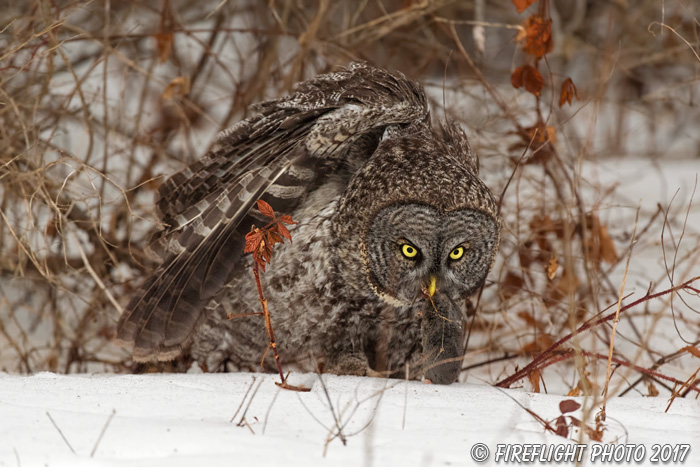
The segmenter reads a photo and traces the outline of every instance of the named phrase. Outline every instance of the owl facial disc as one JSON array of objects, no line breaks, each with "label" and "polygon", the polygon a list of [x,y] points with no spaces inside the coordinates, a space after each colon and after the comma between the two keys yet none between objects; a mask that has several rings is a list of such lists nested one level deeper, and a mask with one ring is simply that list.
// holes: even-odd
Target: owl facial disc
[{"label": "owl facial disc", "polygon": [[469,297],[483,283],[491,265],[496,246],[493,239],[497,237],[498,227],[491,216],[474,209],[466,209],[444,212],[432,206],[410,203],[390,205],[381,210],[372,220],[366,239],[366,265],[368,280],[377,294],[384,299],[392,303],[410,304],[425,291],[430,298],[436,293],[444,293],[454,299]]}]

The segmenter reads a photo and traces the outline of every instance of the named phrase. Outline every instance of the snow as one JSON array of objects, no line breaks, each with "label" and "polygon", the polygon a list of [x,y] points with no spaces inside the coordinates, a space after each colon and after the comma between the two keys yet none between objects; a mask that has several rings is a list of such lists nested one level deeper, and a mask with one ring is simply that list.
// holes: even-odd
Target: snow
[{"label": "snow", "polygon": [[[469,455],[474,443],[486,443],[493,455],[498,443],[529,443],[549,445],[578,442],[546,432],[525,407],[550,422],[560,415],[559,403],[566,397],[462,383],[440,386],[411,381],[325,375],[322,382],[317,375],[292,375],[292,383],[309,385],[311,392],[302,393],[280,390],[274,383],[274,375],[228,374],[61,375],[43,372],[33,376],[0,375],[0,466],[112,466],[271,465],[282,466],[335,465],[477,465]],[[674,400],[666,414],[667,398],[613,398],[608,402],[605,441],[646,445],[645,460],[637,465],[655,465],[649,461],[652,443],[691,444],[685,465],[700,465],[700,402],[691,398]],[[334,437],[334,414],[340,417],[347,444]],[[589,459],[592,445],[586,446],[583,459]],[[244,413],[247,424],[238,424]],[[582,419],[581,410],[572,414]],[[583,398],[572,398],[583,404]]]}]

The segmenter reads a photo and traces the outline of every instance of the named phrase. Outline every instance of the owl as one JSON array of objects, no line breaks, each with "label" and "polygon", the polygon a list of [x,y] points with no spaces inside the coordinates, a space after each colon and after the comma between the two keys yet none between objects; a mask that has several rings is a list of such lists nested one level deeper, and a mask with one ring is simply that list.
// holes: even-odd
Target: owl
[{"label": "owl", "polygon": [[243,255],[246,232],[267,222],[254,207],[259,198],[269,203],[278,213],[291,215],[298,223],[290,227],[293,242],[278,246],[262,281],[282,362],[299,369],[343,374],[404,377],[408,368],[411,377],[424,377],[435,383],[452,383],[458,378],[464,349],[465,300],[484,284],[499,244],[501,224],[495,199],[478,176],[478,162],[462,129],[454,122],[443,122],[433,129],[423,87],[398,72],[392,72],[363,63],[357,63],[301,83],[292,95],[255,105],[255,115],[220,133],[217,147],[192,165],[171,177],[159,188],[156,208],[163,226],[152,238],[149,251],[160,263],[131,300],[118,321],[116,342],[132,347],[134,361],[172,360],[184,352],[208,371],[273,369],[273,362],[253,275],[251,255]]}]

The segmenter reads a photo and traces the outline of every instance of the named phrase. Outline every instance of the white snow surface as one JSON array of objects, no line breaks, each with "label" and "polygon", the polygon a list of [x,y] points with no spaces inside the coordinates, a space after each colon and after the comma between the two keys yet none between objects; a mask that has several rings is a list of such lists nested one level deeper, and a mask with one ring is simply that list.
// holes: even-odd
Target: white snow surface
[{"label": "white snow surface", "polygon": [[[318,465],[339,466],[372,465],[382,466],[493,465],[493,454],[498,443],[530,443],[550,445],[576,442],[578,435],[571,440],[546,432],[525,407],[550,422],[561,414],[559,404],[565,397],[463,383],[441,386],[412,381],[325,375],[322,382],[317,375],[292,375],[292,383],[309,385],[311,392],[299,393],[278,389],[273,375],[231,374],[67,375],[41,373],[33,376],[0,375],[0,466],[253,466],[273,465],[283,467]],[[684,466],[700,466],[700,402],[696,399],[676,399],[665,413],[668,400],[662,397],[650,398],[610,398],[607,409],[608,421],[604,441],[645,445],[645,460],[634,465],[660,465],[650,463],[651,446],[656,443],[691,444]],[[469,455],[474,443],[485,443],[492,452],[488,462],[477,465]],[[334,414],[340,418],[346,438],[345,446],[338,437],[328,441],[335,431]],[[594,442],[585,448],[583,465],[607,465],[588,461]],[[248,425],[237,425],[244,413]],[[580,409],[572,415],[582,418]],[[583,398],[572,398],[583,404]]]}]

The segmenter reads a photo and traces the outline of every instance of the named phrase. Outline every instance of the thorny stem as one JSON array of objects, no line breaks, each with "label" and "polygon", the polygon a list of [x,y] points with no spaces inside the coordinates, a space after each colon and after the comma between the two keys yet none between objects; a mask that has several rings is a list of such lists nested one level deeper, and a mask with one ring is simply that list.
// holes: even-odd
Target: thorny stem
[{"label": "thorny stem", "polygon": [[648,293],[643,297],[621,308],[621,309],[596,320],[587,322],[580,326],[576,331],[569,334],[560,339],[536,357],[527,365],[509,377],[495,384],[496,387],[508,388],[515,382],[525,377],[532,371],[537,369],[542,365],[544,361],[551,357],[553,351],[571,339],[576,335],[615,318],[615,316],[621,314],[629,309],[647,301],[687,288],[694,282],[700,278],[699,275],[675,287],[653,294]]}]

